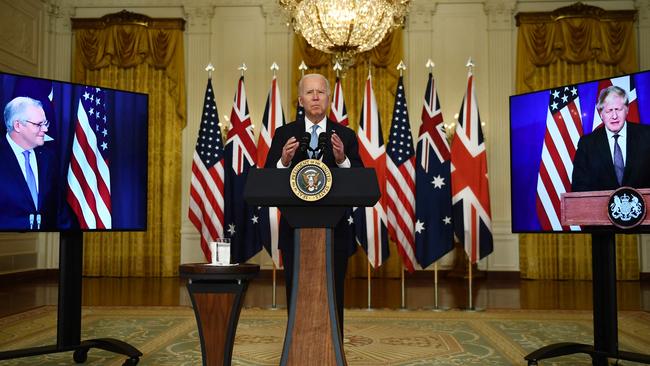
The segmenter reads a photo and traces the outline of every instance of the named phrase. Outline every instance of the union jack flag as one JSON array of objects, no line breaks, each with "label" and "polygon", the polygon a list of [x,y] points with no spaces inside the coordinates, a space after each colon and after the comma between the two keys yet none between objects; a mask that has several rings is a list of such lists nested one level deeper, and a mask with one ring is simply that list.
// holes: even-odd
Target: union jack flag
[{"label": "union jack flag", "polygon": [[[638,105],[636,89],[634,78],[628,75],[599,81],[597,97],[603,89],[612,86],[618,86],[627,91],[629,102],[628,108],[627,121],[636,123],[640,122],[639,110]],[[594,112],[592,131],[602,125],[603,123],[597,110],[597,103]]]},{"label": "union jack flag", "polygon": [[334,88],[334,92],[332,98],[332,102],[329,115],[329,119],[340,124],[344,126],[348,126],[349,124],[347,112],[345,104],[341,82],[339,77],[337,77]]},{"label": "union jack flag", "polygon": [[404,266],[409,272],[413,272],[417,265],[415,254],[414,232],[415,220],[415,153],[413,145],[403,82],[403,77],[400,77],[397,87],[387,150],[387,183],[386,187],[387,197],[387,211],[388,233],[397,245],[398,252],[402,258]]},{"label": "union jack flag", "polygon": [[188,217],[201,235],[200,245],[206,259],[210,262],[211,254],[207,243],[224,237],[224,153],[221,130],[219,126],[218,113],[211,81],[209,77],[206,89],[200,127],[193,157]]},{"label": "union jack flag", "polygon": [[[553,230],[560,231],[564,229],[560,222],[560,198],[562,193],[571,192],[571,180],[573,168],[573,161],[577,148],[578,141],[583,134],[583,130],[578,90],[575,85],[551,89],[546,121],[546,127],[537,182],[536,208],[541,227],[545,230]],[[579,226],[572,226],[571,230],[579,230]],[[570,229],[564,226],[565,231]]]},{"label": "union jack flag", "polygon": [[459,241],[464,244],[465,250],[471,262],[474,263],[488,255],[493,251],[493,241],[491,229],[491,222],[487,160],[484,140],[474,87],[474,79],[471,71],[469,71],[466,91],[461,108],[455,133],[451,146],[451,161],[453,220],[454,232]]},{"label": "union jack flag", "polygon": [[246,261],[261,250],[261,246],[259,238],[259,209],[255,207],[249,207],[243,198],[243,191],[249,170],[255,168],[257,154],[252,123],[251,123],[244,84],[243,75],[239,80],[230,119],[232,126],[227,136],[227,141],[225,149],[226,158],[225,171],[225,235],[231,239],[231,262],[236,263],[241,263]]},{"label": "union jack flag", "polygon": [[111,189],[109,163],[111,145],[105,93],[101,88],[85,86],[79,100],[77,110],[77,122],[75,126],[72,154],[67,177],[68,185],[67,200],[76,216],[82,229],[112,229],[111,202]]},{"label": "union jack flag", "polygon": [[450,149],[445,131],[441,109],[432,74],[430,72],[425,94],[418,140],[416,166],[416,214],[415,233],[416,257],[421,266],[425,268],[439,259],[453,249],[453,233],[451,195]]},{"label": "union jack flag", "polygon": [[354,222],[357,241],[365,250],[371,265],[375,268],[379,267],[389,255],[388,240],[386,222],[386,156],[379,115],[370,77],[370,74],[365,85],[364,98],[358,131],[359,153],[365,167],[371,167],[375,169],[381,194],[379,201],[372,207],[361,207],[354,210]]},{"label": "union jack flag", "polygon": [[[285,120],[281,102],[280,93],[276,78],[274,75],[272,82],[271,88],[268,95],[263,117],[263,120],[257,146],[257,164],[258,168],[263,168],[265,164],[275,130],[285,124]],[[277,268],[282,268],[282,262],[279,247],[278,249],[279,234],[280,211],[275,207],[265,207],[260,209],[260,233],[262,244],[270,255]]]}]

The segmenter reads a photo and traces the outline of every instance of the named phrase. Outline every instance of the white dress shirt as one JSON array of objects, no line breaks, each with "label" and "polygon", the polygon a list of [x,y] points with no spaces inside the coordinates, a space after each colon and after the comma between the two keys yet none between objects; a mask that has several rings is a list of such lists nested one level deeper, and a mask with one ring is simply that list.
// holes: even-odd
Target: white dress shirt
[{"label": "white dress shirt", "polygon": [[[321,135],[319,134],[326,131],[327,120],[325,116],[321,121],[317,123],[318,126],[317,131],[317,135]],[[314,123],[305,117],[305,131],[311,135],[312,127]],[[339,168],[350,168],[351,164],[347,156],[346,156],[344,161],[340,164],[336,163]],[[287,168],[290,166],[284,166],[282,163],[282,159],[280,158],[275,166],[278,168]],[[320,159],[322,162],[322,155]]]},{"label": "white dress shirt", "polygon": [[[625,122],[621,130],[617,133],[619,136],[618,140],[618,144],[621,150],[623,159],[624,167],[626,163],[626,150],[627,122]],[[610,150],[610,155],[612,158],[612,162],[614,162],[614,145],[615,141],[614,137],[614,133],[609,130],[604,126],[606,133]]]},{"label": "white dress shirt", "polygon": [[[26,182],[27,180],[26,172],[25,159],[23,153],[24,149],[17,144],[11,137],[7,132],[6,137],[9,144],[15,155]],[[38,166],[36,156],[33,149],[30,149],[29,160],[30,158],[30,165],[32,169],[35,178],[37,191],[39,191]]]}]

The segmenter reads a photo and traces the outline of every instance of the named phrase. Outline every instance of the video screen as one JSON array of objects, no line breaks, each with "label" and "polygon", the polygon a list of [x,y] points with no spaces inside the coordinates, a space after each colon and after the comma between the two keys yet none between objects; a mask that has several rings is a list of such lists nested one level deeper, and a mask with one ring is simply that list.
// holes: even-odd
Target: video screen
[{"label": "video screen", "polygon": [[3,122],[0,131],[0,156],[2,167],[0,171],[0,231],[112,231],[130,231],[147,230],[148,96],[144,94],[4,73],[0,73],[0,101],[3,111]]},{"label": "video screen", "polygon": [[[586,229],[578,226],[565,226],[561,224],[560,197],[563,192],[609,190],[625,185],[635,188],[649,188],[650,167],[646,155],[650,142],[649,127],[644,125],[650,124],[650,70],[637,73],[554,88],[510,97],[511,180],[512,226],[513,233],[535,232],[582,232]],[[616,152],[618,141],[626,153]],[[626,137],[619,142],[618,133]],[[581,151],[577,149],[582,138]]]}]

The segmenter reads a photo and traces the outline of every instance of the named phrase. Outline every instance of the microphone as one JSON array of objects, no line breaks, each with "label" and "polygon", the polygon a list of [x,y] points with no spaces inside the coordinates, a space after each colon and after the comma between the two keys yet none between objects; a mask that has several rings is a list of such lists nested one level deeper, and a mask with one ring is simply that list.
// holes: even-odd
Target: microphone
[{"label": "microphone", "polygon": [[299,141],[299,150],[301,153],[305,152],[308,148],[310,143],[311,137],[311,136],[308,132],[304,132],[304,134],[300,137]]},{"label": "microphone", "polygon": [[34,214],[30,214],[29,216],[29,220],[30,230],[34,229],[33,228],[34,222]]},{"label": "microphone", "polygon": [[317,149],[318,153],[318,158],[321,158],[324,154],[325,150],[328,146],[329,140],[329,134],[326,132],[319,134],[318,141],[318,145]]}]

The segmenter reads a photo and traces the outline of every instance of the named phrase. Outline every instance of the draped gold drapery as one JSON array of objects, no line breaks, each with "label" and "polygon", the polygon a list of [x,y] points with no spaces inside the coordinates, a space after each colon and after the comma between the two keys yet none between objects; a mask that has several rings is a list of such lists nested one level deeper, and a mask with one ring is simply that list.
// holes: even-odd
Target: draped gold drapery
[{"label": "draped gold drapery", "polygon": [[[384,141],[386,143],[391,120],[392,111],[399,74],[396,68],[403,57],[403,42],[401,29],[397,29],[387,35],[379,45],[371,50],[354,56],[354,65],[346,69],[341,79],[350,128],[357,131],[359,125],[360,109],[363,103],[364,89],[370,67],[373,89],[377,102]],[[296,36],[294,40],[293,65],[294,70],[298,70],[300,64],[303,60],[309,69],[305,73],[320,73],[328,78],[333,89],[336,73],[333,69],[332,55],[324,53],[311,47],[302,37]],[[394,243],[390,242],[390,257],[380,268],[373,271],[373,276],[384,277],[399,277],[401,269],[401,260]],[[365,277],[367,273],[367,258],[363,250],[359,249],[349,262],[348,276],[355,277]],[[291,96],[292,112],[291,117],[295,116],[295,110],[298,92],[297,87],[301,74],[294,73]]]},{"label": "draped gold drapery", "polygon": [[143,232],[84,233],[84,276],[177,276],[180,257],[180,235],[181,139],[181,132],[186,122],[183,30],[185,22],[181,19],[154,19],[124,11],[97,19],[73,19],[75,42],[73,65],[73,82],[145,93],[149,95],[148,104],[148,169],[147,230]]},{"label": "draped gold drapery", "polygon": [[[516,17],[518,26],[516,88],[517,92],[521,93],[629,73],[638,71],[634,24],[636,11],[609,11],[578,3],[546,13],[519,13]],[[522,278],[537,279],[591,279],[591,237],[585,234],[521,234],[519,238],[520,244],[520,269]],[[634,235],[617,235],[617,278],[630,280],[639,279],[639,262],[637,248],[638,237]]]}]

